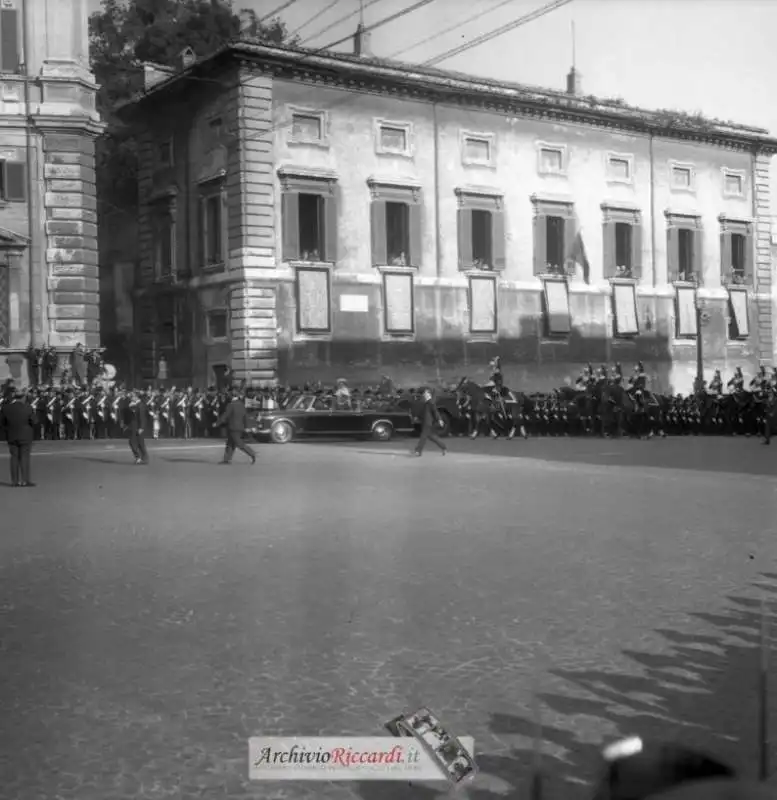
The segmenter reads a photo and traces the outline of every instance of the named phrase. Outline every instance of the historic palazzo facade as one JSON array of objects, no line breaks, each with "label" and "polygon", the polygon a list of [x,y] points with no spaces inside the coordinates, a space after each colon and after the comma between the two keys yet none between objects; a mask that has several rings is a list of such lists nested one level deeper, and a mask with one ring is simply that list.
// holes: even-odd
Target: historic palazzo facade
[{"label": "historic palazzo facade", "polygon": [[772,364],[774,342],[769,165],[777,144],[765,131],[599,101],[574,92],[548,92],[374,59],[240,42],[174,76],[149,72],[148,89],[122,112],[143,130],[136,335],[141,337],[143,378],[154,378],[164,355],[171,383],[212,383],[226,371],[253,384],[346,378],[355,383],[372,383],[386,373],[403,385],[485,374],[489,358],[501,354],[507,385],[540,390],[560,385],[588,362],[621,362],[627,371],[640,359],[663,390],[688,391],[701,355],[707,373]]}]

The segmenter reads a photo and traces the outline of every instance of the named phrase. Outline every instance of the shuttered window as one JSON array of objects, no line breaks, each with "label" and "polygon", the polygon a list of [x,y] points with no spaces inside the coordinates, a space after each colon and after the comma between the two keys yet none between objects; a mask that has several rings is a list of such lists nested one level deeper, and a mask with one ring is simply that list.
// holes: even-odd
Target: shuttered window
[{"label": "shuttered window", "polygon": [[534,256],[534,274],[539,276],[550,275],[565,275],[574,271],[576,261],[574,257],[578,233],[573,204],[543,199],[533,196],[532,200],[534,207],[533,234]]},{"label": "shuttered window", "polygon": [[752,224],[746,221],[731,219],[720,216],[721,281],[725,285],[753,285],[753,264],[754,248]]},{"label": "shuttered window", "polygon": [[667,218],[667,264],[668,282],[684,282],[702,284],[703,280],[702,230],[700,217],[692,215],[679,215],[669,214]]},{"label": "shuttered window", "polygon": [[504,270],[506,266],[505,239],[505,220],[502,197],[498,195],[489,196],[460,189],[457,193],[458,199],[458,262],[460,270]]},{"label": "shuttered window", "polygon": [[378,182],[369,182],[372,193],[371,221],[372,265],[378,267],[420,267],[423,255],[421,194],[419,188],[382,184]]},{"label": "shuttered window", "polygon": [[22,162],[2,161],[0,164],[0,199],[9,202],[26,202],[26,165]]},{"label": "shuttered window", "polygon": [[282,259],[287,262],[336,263],[338,230],[337,221],[337,185],[334,180],[295,176],[284,176],[282,184]]},{"label": "shuttered window", "polygon": [[20,62],[19,29],[19,14],[17,9],[0,9],[0,73],[18,73]]},{"label": "shuttered window", "polygon": [[199,216],[200,226],[201,262],[203,268],[207,271],[216,271],[224,268],[228,259],[228,228],[227,191],[223,180],[204,182],[200,187],[200,212]]},{"label": "shuttered window", "polygon": [[0,260],[0,347],[10,347],[10,268]]},{"label": "shuttered window", "polygon": [[636,210],[603,205],[603,278],[608,279],[621,278],[639,280],[642,274],[642,236],[641,213]]}]

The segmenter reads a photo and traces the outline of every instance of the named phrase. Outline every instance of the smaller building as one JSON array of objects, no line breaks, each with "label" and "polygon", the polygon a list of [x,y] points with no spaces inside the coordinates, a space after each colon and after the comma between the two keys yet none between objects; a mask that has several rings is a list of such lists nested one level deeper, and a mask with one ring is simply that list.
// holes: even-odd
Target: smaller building
[{"label": "smaller building", "polygon": [[771,363],[775,351],[769,167],[777,142],[760,129],[667,112],[649,111],[579,95],[579,76],[571,75],[567,92],[545,91],[373,58],[271,46],[243,40],[175,75],[152,75],[147,91],[122,112],[142,128],[139,231],[140,281],[137,321],[142,339],[143,377],[154,378],[163,354],[173,382],[211,383],[226,372],[251,383],[325,381],[343,375],[355,382],[374,382],[387,373],[403,385],[485,374],[490,358],[500,354],[507,384],[541,391],[562,384],[589,362],[645,363],[658,388],[690,390],[700,357],[707,372]]}]

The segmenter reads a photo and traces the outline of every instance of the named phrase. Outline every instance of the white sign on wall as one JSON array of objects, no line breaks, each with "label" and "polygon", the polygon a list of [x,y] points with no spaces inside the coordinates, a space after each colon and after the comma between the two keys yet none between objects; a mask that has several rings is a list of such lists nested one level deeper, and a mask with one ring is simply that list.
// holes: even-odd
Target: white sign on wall
[{"label": "white sign on wall", "polygon": [[368,312],[369,308],[368,300],[368,296],[364,295],[358,295],[342,294],[340,297],[340,312],[357,312],[361,313]]}]

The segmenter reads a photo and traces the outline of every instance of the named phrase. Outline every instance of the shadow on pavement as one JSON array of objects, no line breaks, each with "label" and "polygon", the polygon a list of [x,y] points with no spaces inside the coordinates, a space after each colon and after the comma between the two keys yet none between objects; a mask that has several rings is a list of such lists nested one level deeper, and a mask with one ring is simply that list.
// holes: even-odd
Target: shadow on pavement
[{"label": "shadow on pavement", "polygon": [[[757,776],[759,739],[758,734],[761,602],[751,597],[728,596],[730,607],[719,613],[700,612],[688,615],[701,624],[699,633],[657,628],[665,643],[662,653],[622,650],[631,663],[629,672],[601,669],[551,669],[549,674],[565,684],[561,692],[540,692],[543,718],[567,718],[560,724],[542,726],[544,799],[584,800],[591,797],[591,785],[600,766],[601,746],[619,736],[637,735],[655,741],[675,741],[704,750],[723,759],[749,779]],[[513,737],[524,743],[505,755],[481,753],[476,756],[481,775],[465,789],[469,799],[528,798],[534,761],[532,741],[538,727],[534,719],[505,711],[492,714],[488,730],[503,741]],[[361,782],[355,785],[361,800],[433,800],[447,795],[447,791],[396,783]],[[777,574],[763,572],[757,586],[769,600],[768,624],[773,628],[777,615],[770,612],[777,604]],[[615,733],[601,742],[599,733],[582,736],[576,731],[606,727]],[[773,765],[777,747],[771,747],[770,761]],[[489,780],[500,788],[488,788]]]}]

